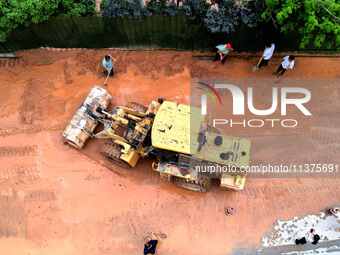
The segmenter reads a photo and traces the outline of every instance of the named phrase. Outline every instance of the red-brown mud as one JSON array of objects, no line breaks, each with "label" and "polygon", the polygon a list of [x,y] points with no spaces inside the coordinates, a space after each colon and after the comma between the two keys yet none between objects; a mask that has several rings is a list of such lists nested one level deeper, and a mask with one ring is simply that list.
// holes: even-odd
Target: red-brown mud
[{"label": "red-brown mud", "polygon": [[[112,166],[98,154],[96,141],[90,141],[84,151],[78,151],[62,144],[61,132],[92,86],[103,83],[105,77],[98,73],[98,64],[106,50],[96,50],[52,51],[40,49],[19,52],[20,60],[1,60],[0,82],[0,249],[2,254],[18,255],[29,254],[70,255],[141,254],[144,237],[151,234],[160,239],[159,254],[207,254],[218,255],[231,254],[242,248],[253,250],[260,246],[261,237],[270,229],[275,220],[316,212],[340,201],[340,178],[289,178],[283,179],[249,178],[245,190],[241,192],[224,191],[217,187],[205,194],[190,192],[161,181],[151,169],[150,161],[142,161],[135,169],[127,170]],[[293,159],[301,162],[313,160],[339,163],[340,142],[339,129],[340,60],[336,58],[298,58],[295,70],[287,73],[276,86],[282,86],[290,79],[301,79],[301,86],[310,87],[313,97],[310,107],[315,115],[305,128],[294,132],[266,129],[252,133],[232,131],[233,135],[247,135],[252,141],[252,163],[289,163]],[[145,104],[160,96],[179,102],[189,102],[191,78],[239,80],[249,78],[268,80],[260,86],[260,95],[265,95],[265,88],[271,89],[275,80],[271,74],[280,60],[275,58],[268,68],[256,73],[252,73],[252,66],[258,60],[232,57],[223,65],[193,58],[191,52],[137,51],[110,51],[118,59],[118,74],[109,80],[107,87],[113,96],[113,104],[123,104],[131,100]],[[225,216],[224,207],[236,208],[233,216]]]}]

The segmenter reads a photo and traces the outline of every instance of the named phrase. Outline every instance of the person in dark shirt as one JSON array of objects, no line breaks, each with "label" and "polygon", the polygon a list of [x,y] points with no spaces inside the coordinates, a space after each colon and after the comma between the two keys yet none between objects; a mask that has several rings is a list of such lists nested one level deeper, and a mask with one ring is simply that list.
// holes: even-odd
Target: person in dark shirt
[{"label": "person in dark shirt", "polygon": [[308,230],[310,231],[305,235],[307,236],[295,240],[296,245],[302,245],[307,243],[307,241],[312,243],[314,245],[318,244],[320,240],[321,239],[319,235],[315,233],[315,229],[311,228],[313,229]]},{"label": "person in dark shirt", "polygon": [[306,239],[307,238],[303,237],[299,239],[297,239],[295,240],[295,244],[298,245],[303,245],[307,243]]},{"label": "person in dark shirt", "polygon": [[144,255],[152,254],[153,255],[156,253],[156,249],[158,242],[158,240],[151,239],[147,240],[147,241],[144,246]]},{"label": "person in dark shirt", "polygon": [[314,234],[313,239],[312,245],[313,244],[314,245],[318,244],[319,240],[320,240],[320,236],[318,234]]}]

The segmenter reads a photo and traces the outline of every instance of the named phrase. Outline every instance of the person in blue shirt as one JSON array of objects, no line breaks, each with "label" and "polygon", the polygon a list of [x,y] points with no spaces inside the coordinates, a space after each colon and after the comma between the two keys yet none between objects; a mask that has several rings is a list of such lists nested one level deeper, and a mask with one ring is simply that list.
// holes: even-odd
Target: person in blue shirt
[{"label": "person in blue shirt", "polygon": [[216,48],[216,54],[214,60],[214,61],[218,61],[218,60],[223,64],[224,64],[227,56],[233,49],[232,45],[229,41],[229,43],[218,45],[214,48]]},{"label": "person in blue shirt", "polygon": [[102,66],[104,69],[104,74],[107,75],[113,76],[114,72],[114,60],[111,55],[105,55],[103,59],[102,60]]}]

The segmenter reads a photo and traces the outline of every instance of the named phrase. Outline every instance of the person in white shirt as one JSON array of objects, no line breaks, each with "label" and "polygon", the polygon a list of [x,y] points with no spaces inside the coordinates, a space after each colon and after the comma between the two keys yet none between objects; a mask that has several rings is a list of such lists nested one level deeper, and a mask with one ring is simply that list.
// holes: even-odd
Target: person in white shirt
[{"label": "person in white shirt", "polygon": [[289,69],[293,69],[294,68],[295,60],[295,56],[291,55],[287,56],[285,56],[282,60],[281,64],[280,65],[274,73],[274,75],[276,75],[278,77],[282,75]]},{"label": "person in white shirt", "polygon": [[306,233],[305,237],[307,242],[313,242],[315,231],[313,228],[311,229]]},{"label": "person in white shirt", "polygon": [[304,237],[300,238],[295,240],[295,244],[298,245],[303,245],[307,243],[307,242],[311,243],[315,245],[319,243],[320,237],[319,235],[315,233],[315,229],[311,228],[305,235]]},{"label": "person in white shirt", "polygon": [[256,69],[260,69],[261,67],[266,66],[268,65],[269,61],[272,57],[275,49],[275,44],[273,43],[269,44],[268,43],[265,47],[265,49],[261,58],[256,67]]}]

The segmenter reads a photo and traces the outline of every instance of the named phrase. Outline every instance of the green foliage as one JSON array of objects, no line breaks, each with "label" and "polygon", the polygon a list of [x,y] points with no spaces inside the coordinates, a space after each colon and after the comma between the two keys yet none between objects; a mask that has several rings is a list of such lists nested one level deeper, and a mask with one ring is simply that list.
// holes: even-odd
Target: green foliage
[{"label": "green foliage", "polygon": [[67,15],[72,16],[89,16],[94,14],[95,10],[95,0],[60,0],[59,3],[58,9],[58,13]]},{"label": "green foliage", "polygon": [[52,16],[63,14],[67,15],[80,16],[90,15],[94,13],[95,4],[93,0],[0,0],[0,42],[5,41],[10,32],[20,26],[27,26],[32,23],[35,24],[46,21]]},{"label": "green foliage", "polygon": [[[152,15],[165,15],[169,16],[180,15],[185,15],[194,21],[195,25],[203,25],[211,32],[231,33],[244,26],[261,28],[259,21],[265,22],[266,27],[272,24],[276,29],[288,35],[286,39],[297,38],[300,48],[340,49],[340,0],[222,0],[184,0],[180,1],[160,0],[150,0],[144,7],[141,0],[102,0],[102,15],[111,17],[124,16],[142,17]],[[51,17],[62,15],[71,16],[86,16],[93,15],[95,11],[95,0],[0,0],[0,42],[5,41],[9,34],[18,27],[22,27],[47,21]]]},{"label": "green foliage", "polygon": [[276,0],[265,0],[265,9],[261,16],[263,20],[273,22],[283,33],[297,33],[300,39],[299,43],[301,48],[306,48],[312,46],[316,48],[339,49],[340,47],[340,2],[337,0],[288,0],[284,1]]},{"label": "green foliage", "polygon": [[57,7],[57,3],[48,0],[34,1],[5,0],[0,2],[0,41],[4,41],[9,33],[13,30],[20,25],[27,25],[31,23],[36,23],[44,21],[48,19],[54,12]]}]

